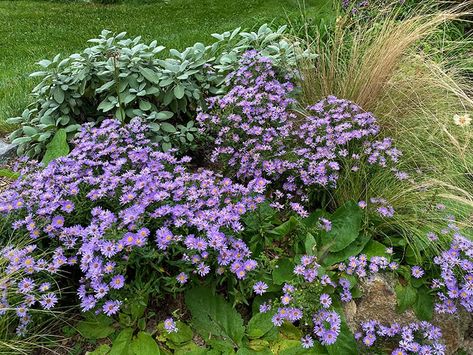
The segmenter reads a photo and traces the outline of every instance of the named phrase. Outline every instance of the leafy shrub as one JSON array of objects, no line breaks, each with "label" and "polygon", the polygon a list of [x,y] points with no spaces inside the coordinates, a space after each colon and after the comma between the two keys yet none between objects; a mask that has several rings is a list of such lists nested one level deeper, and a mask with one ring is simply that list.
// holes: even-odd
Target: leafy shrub
[{"label": "leafy shrub", "polygon": [[[264,198],[265,180],[260,178],[250,182],[247,186],[239,185],[208,170],[189,172],[185,166],[191,159],[187,157],[178,159],[171,153],[160,152],[157,145],[145,138],[148,128],[137,117],[121,128],[119,120],[105,120],[99,128],[84,127],[76,142],[76,146],[68,156],[53,161],[44,169],[34,163],[28,164],[10,190],[0,196],[0,210],[3,216],[12,216],[14,229],[28,233],[37,244],[27,246],[25,250],[12,247],[4,248],[2,254],[9,262],[9,271],[25,270],[30,276],[17,282],[11,281],[8,287],[19,287],[25,300],[21,313],[22,317],[28,314],[28,309],[39,304],[47,310],[56,304],[58,297],[49,290],[43,303],[35,292],[39,282],[32,279],[46,274],[56,274],[65,267],[78,269],[81,276],[77,292],[83,311],[94,310],[110,315],[117,313],[122,301],[122,291],[128,278],[139,283],[148,283],[155,293],[164,288],[176,291],[193,279],[216,273],[243,279],[256,265],[246,244],[234,236],[241,230],[240,216],[254,209]],[[44,247],[53,254],[50,258],[35,256],[35,247],[41,252]],[[151,269],[145,271],[145,264]]]},{"label": "leafy shrub", "polygon": [[106,117],[115,117],[124,123],[137,116],[144,117],[152,124],[153,138],[165,152],[178,144],[192,144],[196,130],[191,119],[197,107],[205,104],[204,100],[208,95],[224,92],[224,76],[235,68],[242,53],[250,48],[255,48],[282,65],[294,64],[297,56],[293,45],[282,37],[285,27],[273,31],[266,25],[262,25],[257,32],[243,32],[238,28],[231,32],[213,35],[217,40],[209,46],[197,43],[181,52],[174,49],[169,50],[171,58],[161,59],[159,54],[165,49],[154,41],[148,45],[141,42],[141,38],[127,39],[124,32],[115,36],[105,29],[98,38],[90,40],[93,46],[62,60],[58,54],[53,60],[42,60],[38,63],[44,69],[30,75],[43,79],[32,91],[35,101],[18,117],[9,119],[11,123],[21,123],[22,127],[12,133],[13,143],[19,145],[18,153],[36,157],[42,154],[47,144],[59,129],[64,129],[68,135],[69,140],[79,131],[81,124],[88,122],[99,122]]}]

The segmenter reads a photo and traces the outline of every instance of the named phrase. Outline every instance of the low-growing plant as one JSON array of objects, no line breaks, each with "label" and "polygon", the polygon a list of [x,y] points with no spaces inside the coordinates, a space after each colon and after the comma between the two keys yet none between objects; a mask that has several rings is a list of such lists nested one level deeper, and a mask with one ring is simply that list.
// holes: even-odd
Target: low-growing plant
[{"label": "low-growing plant", "polygon": [[97,39],[88,40],[93,46],[62,60],[59,54],[51,60],[42,60],[37,63],[44,68],[30,76],[43,78],[31,93],[36,100],[19,117],[11,118],[10,123],[21,123],[21,127],[11,134],[12,143],[19,145],[18,154],[38,157],[42,155],[48,144],[63,128],[69,140],[79,131],[82,124],[88,122],[99,122],[107,117],[115,117],[124,123],[139,115],[152,124],[153,139],[165,152],[172,147],[193,144],[196,131],[192,119],[197,107],[205,104],[205,97],[224,92],[225,75],[235,69],[243,52],[252,48],[258,49],[282,66],[294,65],[298,55],[293,44],[283,38],[285,26],[273,31],[265,24],[255,32],[243,32],[239,27],[233,31],[212,35],[217,41],[207,46],[199,42],[181,52],[175,49],[169,49],[170,58],[161,58],[165,48],[155,41],[145,45],[139,36],[133,39],[126,38],[126,32],[115,35],[105,29]]},{"label": "low-growing plant", "polygon": [[[8,270],[26,271],[29,275],[21,280],[9,280],[7,288],[20,288],[19,298],[25,300],[20,317],[27,317],[30,309],[37,306],[50,310],[58,301],[58,295],[47,287],[40,299],[32,297],[32,292],[41,286],[38,278],[45,274],[56,274],[65,268],[82,276],[72,280],[83,311],[93,310],[110,316],[117,313],[122,305],[123,290],[130,278],[134,284],[146,284],[152,295],[160,295],[163,290],[173,293],[180,291],[193,280],[212,274],[244,279],[256,266],[245,243],[236,237],[241,229],[240,218],[248,211],[254,210],[259,203],[264,201],[265,179],[257,179],[244,186],[206,170],[191,173],[185,166],[191,158],[177,158],[171,153],[162,152],[145,137],[149,128],[139,119],[134,119],[121,129],[119,120],[104,120],[100,128],[84,127],[76,142],[76,146],[67,157],[57,159],[44,168],[32,162],[22,169],[20,178],[1,197],[0,209],[3,216],[10,219],[14,229],[27,233],[35,243],[22,249],[12,246],[5,247],[1,253],[9,262]],[[41,257],[44,248],[51,253],[49,257]]]},{"label": "low-growing plant", "polygon": [[243,181],[257,177],[263,177],[272,183],[272,197],[273,205],[281,209],[288,205],[295,211],[303,216],[308,214],[306,208],[310,205],[309,196],[319,190],[335,188],[341,171],[346,169],[353,175],[359,170],[359,165],[387,167],[395,165],[402,153],[392,145],[390,138],[380,137],[376,119],[370,112],[364,112],[357,104],[330,96],[310,106],[304,112],[297,114],[293,109],[298,109],[292,96],[297,92],[288,77],[278,78],[277,69],[268,58],[261,56],[257,51],[249,51],[243,56],[240,69],[230,74],[227,79],[231,89],[225,96],[209,98],[210,112],[201,112],[197,118],[201,132],[213,138],[215,147],[210,153],[210,161]]}]

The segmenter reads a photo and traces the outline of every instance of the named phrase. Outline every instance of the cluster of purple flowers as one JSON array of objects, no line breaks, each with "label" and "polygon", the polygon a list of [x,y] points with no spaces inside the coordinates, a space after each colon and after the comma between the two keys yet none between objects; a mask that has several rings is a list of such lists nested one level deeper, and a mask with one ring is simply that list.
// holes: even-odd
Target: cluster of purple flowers
[{"label": "cluster of purple flowers", "polygon": [[[53,161],[45,168],[29,161],[21,171],[21,176],[9,190],[0,195],[0,214],[14,217],[13,228],[26,231],[32,239],[47,238],[49,245],[58,248],[50,260],[37,260],[11,248],[3,251],[10,261],[9,270],[23,268],[32,277],[44,269],[55,273],[61,266],[77,264],[82,274],[78,293],[83,311],[94,310],[110,315],[116,314],[121,304],[119,290],[125,286],[126,261],[136,248],[151,247],[170,260],[179,264],[183,271],[176,276],[176,283],[185,284],[190,276],[187,271],[203,277],[213,269],[217,273],[230,272],[240,279],[256,267],[256,261],[250,259],[250,250],[243,241],[234,237],[242,229],[241,218],[247,211],[255,210],[258,204],[264,200],[264,192],[267,180],[256,177],[244,186],[207,170],[191,171],[186,167],[190,157],[177,158],[173,153],[163,153],[146,138],[148,128],[138,117],[124,127],[116,120],[105,120],[99,128],[85,127],[75,142],[75,147],[69,155]],[[16,285],[28,296],[32,281],[25,280]],[[43,308],[50,308],[57,300],[44,300]]]},{"label": "cluster of purple flowers", "polygon": [[[55,274],[63,264],[57,260],[62,260],[69,264],[75,260],[70,259],[66,261],[60,258],[63,254],[61,248],[57,248],[54,252],[56,258],[56,262],[50,263],[43,258],[32,255],[38,246],[32,244],[20,249],[8,246],[1,250],[0,256],[9,263],[4,271],[5,278],[3,278],[0,284],[0,290],[1,294],[0,303],[0,316],[5,314],[9,309],[14,309],[19,320],[19,324],[16,330],[17,334],[21,335],[25,334],[27,325],[31,322],[32,318],[29,311],[33,306],[37,305],[44,310],[48,310],[55,306],[58,301],[57,295],[52,290],[51,282],[46,282],[47,274]],[[37,274],[44,274],[43,280],[33,277]]]},{"label": "cluster of purple flowers", "polygon": [[390,139],[375,140],[379,130],[375,117],[352,102],[329,96],[316,104],[307,108],[306,114],[296,114],[292,109],[294,101],[291,97],[295,89],[287,74],[281,81],[270,60],[261,56],[255,51],[249,51],[241,58],[240,69],[227,76],[231,90],[222,97],[214,97],[209,100],[210,113],[199,113],[197,120],[200,126],[200,131],[215,136],[215,147],[211,155],[211,161],[222,166],[229,166],[238,177],[243,180],[262,178],[271,181],[273,206],[279,209],[289,205],[294,211],[303,216],[307,215],[303,204],[308,200],[308,188],[321,187],[335,187],[343,165],[355,173],[360,168],[361,164],[387,166],[392,163],[396,163],[401,153],[393,147]]},{"label": "cluster of purple flowers", "polygon": [[441,329],[426,321],[416,322],[403,326],[397,323],[393,323],[386,326],[375,320],[371,320],[361,324],[362,331],[355,334],[355,338],[361,341],[367,347],[372,347],[378,338],[399,338],[398,346],[392,352],[393,355],[406,355],[410,353],[428,355],[441,355],[445,354],[445,345],[441,344],[440,340],[442,336]]},{"label": "cluster of purple flowers", "polygon": [[[369,8],[370,2],[367,0],[358,1],[358,0],[352,1],[354,0],[342,0],[341,2],[342,8],[346,11],[350,10],[352,14],[355,15],[362,10]],[[393,0],[385,1],[379,1],[379,0],[374,4],[378,6],[385,4],[383,5],[396,4],[401,5],[405,3],[405,0],[398,0],[395,2],[391,1]]]},{"label": "cluster of purple flowers", "polygon": [[[280,326],[286,321],[292,323],[303,320],[303,322],[312,320],[313,326],[311,333],[301,338],[301,345],[306,349],[314,346],[314,341],[317,340],[324,345],[334,344],[340,332],[341,318],[336,312],[330,309],[332,302],[331,296],[325,293],[319,293],[319,304],[308,304],[305,298],[309,292],[311,298],[325,286],[332,285],[330,286],[337,287],[336,283],[332,281],[328,275],[319,275],[319,265],[315,256],[303,255],[301,261],[294,269],[294,274],[300,276],[300,281],[294,281],[294,284],[287,283],[283,285],[281,299],[275,299],[261,305],[259,311],[264,313],[269,311],[274,307],[276,311],[271,320],[275,326]],[[254,292],[258,295],[264,294],[269,287],[266,283],[259,281],[253,287]],[[349,290],[350,283],[345,278],[339,281]],[[316,288],[305,289],[307,285],[315,285]],[[312,313],[312,318],[306,316]]]},{"label": "cluster of purple flowers", "polygon": [[440,301],[435,306],[435,311],[439,313],[447,313],[452,314],[458,311],[458,306],[462,306],[468,312],[473,312],[473,242],[468,239],[459,233],[458,228],[454,222],[453,217],[450,217],[448,228],[442,232],[446,233],[450,232],[453,233],[453,239],[449,249],[442,251],[439,255],[434,258],[434,263],[440,267],[440,277],[432,280],[432,288],[437,291],[437,295]]},{"label": "cluster of purple flowers", "polygon": [[394,271],[399,268],[399,264],[394,261],[390,262],[387,257],[379,256],[373,256],[368,260],[367,256],[363,254],[349,257],[347,262],[338,264],[338,270],[344,272],[349,275],[355,275],[361,278],[366,277],[370,274],[374,274],[384,270],[389,270]]}]

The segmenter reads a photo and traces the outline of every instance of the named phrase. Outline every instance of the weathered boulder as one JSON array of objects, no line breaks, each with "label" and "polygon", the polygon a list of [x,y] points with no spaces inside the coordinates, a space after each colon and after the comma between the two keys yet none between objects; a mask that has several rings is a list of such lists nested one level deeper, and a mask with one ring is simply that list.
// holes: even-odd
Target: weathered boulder
[{"label": "weathered boulder", "polygon": [[[348,325],[353,332],[359,331],[360,327],[360,323],[370,320],[376,320],[384,324],[397,323],[404,325],[417,321],[414,312],[410,309],[402,313],[398,313],[396,309],[397,300],[394,288],[395,284],[395,279],[390,275],[375,274],[376,275],[359,283],[364,295],[359,299],[347,303],[344,308]],[[435,314],[431,322],[442,329],[442,333],[448,354],[453,354],[461,348],[472,354],[471,342],[469,328],[472,323],[471,315],[466,312],[460,312],[454,315],[442,314]]]},{"label": "weathered boulder", "polygon": [[0,163],[3,163],[15,155],[16,151],[16,146],[8,143],[0,139]]}]

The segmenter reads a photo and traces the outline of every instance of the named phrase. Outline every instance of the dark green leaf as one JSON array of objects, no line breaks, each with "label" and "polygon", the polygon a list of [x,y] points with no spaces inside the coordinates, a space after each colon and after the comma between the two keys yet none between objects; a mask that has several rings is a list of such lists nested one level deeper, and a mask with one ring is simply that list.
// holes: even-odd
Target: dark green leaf
[{"label": "dark green leaf", "polygon": [[220,296],[213,294],[211,290],[207,287],[193,288],[185,293],[185,301],[192,315],[192,324],[195,330],[211,345],[216,349],[223,350],[228,350],[241,347],[245,329],[243,325],[243,320],[238,312]]},{"label": "dark green leaf", "polygon": [[162,123],[161,124],[161,129],[166,132],[170,133],[174,133],[176,132],[176,128],[171,124],[166,122]]},{"label": "dark green leaf", "polygon": [[65,156],[69,153],[70,150],[67,141],[67,132],[63,129],[59,129],[56,133],[51,141],[47,145],[45,154],[43,158],[42,163],[46,165],[53,160],[60,157]]},{"label": "dark green leaf", "polygon": [[281,259],[280,259],[276,265],[276,267],[273,271],[272,275],[273,279],[273,281],[276,285],[280,285],[293,279],[294,275],[293,272],[294,268],[294,264],[293,263],[290,259],[285,258]]},{"label": "dark green leaf", "polygon": [[346,261],[349,256],[356,255],[360,254],[365,246],[370,240],[370,236],[365,234],[366,235],[360,235],[353,243],[349,244],[346,248],[339,252],[334,253],[330,253],[324,257],[322,261],[323,265],[328,266],[333,265],[342,261]]},{"label": "dark green leaf", "polygon": [[429,321],[432,319],[434,307],[434,303],[433,296],[429,293],[429,289],[425,286],[423,286],[417,290],[417,297],[416,301],[413,306],[416,316],[421,320]]},{"label": "dark green leaf", "polygon": [[367,256],[368,260],[372,257],[375,256],[380,256],[385,257],[389,259],[390,255],[386,252],[387,247],[383,244],[374,240],[370,240],[366,245],[362,252],[364,254]]},{"label": "dark green leaf", "polygon": [[109,355],[127,355],[132,354],[130,345],[131,345],[132,340],[133,330],[132,328],[124,328],[118,335],[113,342],[111,350]]},{"label": "dark green leaf", "polygon": [[156,342],[150,334],[146,332],[140,331],[137,335],[132,341],[130,347],[132,354],[139,355],[160,355],[160,350]]},{"label": "dark green leaf", "polygon": [[269,311],[265,313],[258,313],[253,316],[250,320],[247,326],[247,334],[250,339],[254,339],[262,337],[274,327],[273,323],[271,321],[272,315]]},{"label": "dark green leaf", "polygon": [[342,250],[357,239],[361,227],[362,217],[362,212],[357,203],[350,201],[345,204],[336,210],[330,219],[332,223],[332,229],[323,236],[323,245],[330,244],[329,250],[332,252],[338,252]]},{"label": "dark green leaf", "polygon": [[278,237],[279,238],[281,238],[287,235],[296,229],[299,223],[299,221],[293,216],[291,216],[288,220],[275,228],[269,232],[271,234]]},{"label": "dark green leaf", "polygon": [[113,321],[108,317],[104,315],[99,315],[97,316],[93,315],[89,315],[86,319],[79,322],[76,327],[78,332],[85,338],[90,339],[99,339],[104,338],[108,336],[114,332],[114,328],[111,325]]},{"label": "dark green leaf", "polygon": [[398,283],[395,288],[396,293],[397,297],[398,307],[398,311],[401,313],[408,309],[410,307],[415,303],[416,299],[416,291],[413,287],[409,285],[405,286],[405,287]]}]

